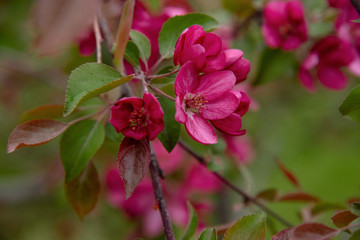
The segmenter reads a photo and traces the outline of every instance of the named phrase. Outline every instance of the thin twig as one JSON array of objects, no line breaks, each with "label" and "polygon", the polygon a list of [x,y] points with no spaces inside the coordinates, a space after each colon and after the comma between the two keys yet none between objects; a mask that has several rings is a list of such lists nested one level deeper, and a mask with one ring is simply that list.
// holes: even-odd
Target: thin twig
[{"label": "thin twig", "polygon": [[113,48],[114,39],[113,35],[108,25],[108,23],[106,19],[103,15],[101,11],[99,11],[98,16],[98,21],[102,32],[104,37],[104,41],[107,47],[109,52],[111,52],[112,46]]},{"label": "thin twig", "polygon": [[155,198],[158,204],[163,224],[166,238],[168,240],[175,240],[174,234],[171,223],[168,211],[167,210],[161,187],[160,178],[160,172],[155,153],[152,151],[150,160],[150,164],[149,167],[153,186],[154,190]]},{"label": "thin twig", "polygon": [[157,78],[166,77],[178,72],[180,69],[177,69],[168,73],[163,74],[153,75],[148,76],[148,78],[152,79]]},{"label": "thin twig", "polygon": [[[264,205],[255,198],[251,196],[242,190],[231,183],[217,172],[211,171],[217,178],[234,191],[239,194],[244,198],[244,202],[251,202],[259,207],[270,215],[272,216],[280,222],[287,227],[292,227],[292,224],[287,221],[280,216],[276,213],[271,210]],[[207,163],[204,158],[203,158],[199,155],[190,149],[190,148],[180,141],[179,140],[179,145],[191,155],[201,164],[207,167]]]},{"label": "thin twig", "polygon": [[156,93],[164,96],[173,101],[177,100],[159,89],[150,85],[147,86]]},{"label": "thin twig", "polygon": [[166,59],[166,56],[161,56],[157,61],[146,73],[146,75],[148,75],[153,74],[153,73],[156,69],[162,62],[162,61]]},{"label": "thin twig", "polygon": [[102,38],[99,26],[98,20],[97,16],[94,20],[94,30],[96,42],[96,51],[97,63],[101,63],[102,62],[101,45]]}]

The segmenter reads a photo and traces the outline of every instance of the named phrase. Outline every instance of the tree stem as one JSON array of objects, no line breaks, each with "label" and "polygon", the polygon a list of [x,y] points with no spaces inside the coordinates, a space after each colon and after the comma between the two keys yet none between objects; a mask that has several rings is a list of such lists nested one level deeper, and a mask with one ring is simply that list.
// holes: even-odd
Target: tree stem
[{"label": "tree stem", "polygon": [[167,210],[166,205],[162,191],[161,187],[160,178],[160,172],[155,153],[152,151],[150,160],[150,164],[149,167],[153,186],[154,190],[155,198],[159,207],[160,212],[164,228],[165,235],[167,240],[175,240],[174,234],[171,223],[168,211]]},{"label": "tree stem", "polygon": [[[235,192],[242,196],[244,198],[244,202],[251,202],[259,207],[267,213],[272,216],[285,226],[288,227],[292,227],[292,224],[287,221],[280,216],[276,213],[271,210],[264,205],[255,198],[251,196],[245,192],[241,189],[237,187],[222,176],[218,173],[213,171],[211,171],[214,176],[215,176],[226,185]],[[204,158],[203,158],[179,140],[179,145],[184,149],[191,155],[201,164],[207,167],[207,163]]]}]

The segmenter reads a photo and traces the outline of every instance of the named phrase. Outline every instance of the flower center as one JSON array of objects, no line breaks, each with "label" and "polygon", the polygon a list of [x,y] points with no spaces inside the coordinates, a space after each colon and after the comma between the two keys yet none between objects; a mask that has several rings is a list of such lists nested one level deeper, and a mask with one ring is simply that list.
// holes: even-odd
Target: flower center
[{"label": "flower center", "polygon": [[205,105],[208,101],[207,102],[202,94],[198,94],[194,95],[188,94],[187,98],[185,99],[185,103],[186,109],[190,109],[192,111],[197,112],[201,112],[201,109],[206,109],[206,107]]},{"label": "flower center", "polygon": [[279,30],[281,35],[284,37],[286,37],[292,33],[292,29],[293,30],[291,25],[287,23],[285,24],[281,26],[280,26]]},{"label": "flower center", "polygon": [[129,126],[135,131],[138,125],[146,126],[146,117],[144,108],[140,108],[142,109],[137,109],[133,111],[130,115],[130,117],[128,121],[129,122]]}]

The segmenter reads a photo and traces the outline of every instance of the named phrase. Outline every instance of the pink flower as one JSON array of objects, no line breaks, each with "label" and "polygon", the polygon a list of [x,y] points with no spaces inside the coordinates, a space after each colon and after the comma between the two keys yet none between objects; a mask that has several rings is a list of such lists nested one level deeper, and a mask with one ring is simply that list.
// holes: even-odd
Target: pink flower
[{"label": "pink flower", "polygon": [[161,169],[162,169],[165,174],[169,174],[177,170],[181,164],[185,154],[183,149],[178,145],[177,144],[171,152],[172,153],[168,153],[159,140],[153,140],[152,145]]},{"label": "pink flower", "polygon": [[307,28],[305,20],[304,15],[303,7],[301,2],[297,0],[291,0],[287,2],[283,1],[272,1],[268,3],[265,7],[264,12],[264,24],[262,27],[262,32],[265,38],[265,41],[268,46],[273,48],[277,48],[279,47],[285,50],[295,49],[307,40]]},{"label": "pink flower", "polygon": [[336,90],[340,90],[346,87],[347,83],[347,79],[341,70],[341,67],[349,66],[355,58],[355,54],[354,50],[350,44],[335,36],[329,36],[322,39],[315,44],[311,50],[308,56],[302,64],[299,70],[299,77],[303,85],[310,91],[315,91],[314,77],[313,70],[316,70],[316,74],[321,83],[328,88]]},{"label": "pink flower", "polygon": [[[198,69],[206,71],[208,70],[206,65],[207,61],[217,60],[220,64],[216,64],[218,67],[217,71],[223,68],[221,64],[225,61],[225,56],[223,53],[220,57],[218,56],[222,48],[222,41],[220,37],[212,33],[206,33],[200,25],[193,25],[183,31],[178,40],[175,46],[174,57],[174,65],[184,65],[188,61],[194,61]],[[211,66],[212,70],[215,66]]]},{"label": "pink flower", "polygon": [[233,93],[235,93],[239,100],[239,104],[235,111],[225,118],[216,120],[212,120],[211,123],[219,130],[230,135],[236,136],[243,135],[246,133],[246,129],[241,129],[242,127],[242,122],[241,117],[248,111],[250,103],[250,99],[248,97],[244,92],[240,91],[233,91]]},{"label": "pink flower", "polygon": [[151,140],[155,139],[157,135],[161,132],[164,127],[163,111],[159,103],[154,95],[149,93],[144,93],[143,98],[134,97],[124,98],[117,101],[111,109],[111,114],[110,123],[113,125],[117,132],[121,132],[123,135],[139,140],[147,137]]},{"label": "pink flower", "polygon": [[244,137],[240,137],[228,136],[228,135],[224,137],[227,146],[226,153],[234,157],[238,163],[243,164],[248,164],[252,162],[254,158],[254,151],[251,143],[249,139],[243,136]]},{"label": "pink flower", "polygon": [[197,141],[204,144],[213,144],[218,141],[213,128],[207,120],[216,120],[226,118],[236,110],[240,101],[236,92],[231,91],[234,86],[236,80],[234,74],[230,71],[219,71],[200,75],[195,63],[191,61],[187,61],[181,68],[175,80],[176,106],[176,110],[175,119],[179,122],[184,124],[187,131],[192,138]]},{"label": "pink flower", "polygon": [[92,55],[95,50],[96,46],[96,40],[94,31],[90,30],[89,30],[85,32],[77,39],[77,40],[79,47],[79,51],[82,56],[86,57]]}]

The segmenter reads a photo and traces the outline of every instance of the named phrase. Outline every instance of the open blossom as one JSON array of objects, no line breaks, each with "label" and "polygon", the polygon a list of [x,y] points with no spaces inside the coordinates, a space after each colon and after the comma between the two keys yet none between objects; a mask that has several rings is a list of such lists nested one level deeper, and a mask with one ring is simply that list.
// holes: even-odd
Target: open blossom
[{"label": "open blossom", "polygon": [[299,0],[291,0],[287,2],[285,1],[272,1],[267,4],[264,9],[264,24],[262,27],[262,31],[265,38],[265,41],[268,46],[273,48],[277,48],[279,47],[285,50],[295,49],[307,40],[307,28],[304,16],[304,12],[302,4]]},{"label": "open blossom", "polygon": [[213,33],[206,33],[200,25],[193,25],[183,31],[176,44],[174,54],[174,65],[184,65],[187,61],[191,61],[195,62],[198,69],[202,72],[208,73],[216,71],[229,70],[234,73],[238,82],[245,80],[250,70],[250,63],[247,59],[243,58],[243,53],[241,50],[233,49],[229,49],[223,50],[222,41],[220,37]]},{"label": "open blossom", "polygon": [[123,98],[116,102],[111,109],[111,114],[110,123],[113,125],[117,132],[121,132],[123,135],[139,140],[148,137],[149,140],[153,140],[164,128],[163,111],[159,103],[154,95],[149,93],[144,93],[143,98],[133,97]]},{"label": "open blossom", "polygon": [[311,50],[308,56],[302,64],[299,70],[299,77],[303,85],[310,91],[315,91],[314,77],[313,70],[315,70],[317,77],[323,85],[331,89],[340,90],[346,87],[347,83],[347,79],[340,68],[349,66],[355,58],[355,54],[354,50],[350,44],[335,36],[329,36],[322,39],[315,44]]},{"label": "open blossom", "polygon": [[[187,131],[192,138],[197,141],[204,144],[213,144],[217,142],[217,138],[214,132],[214,129],[207,120],[217,120],[226,118],[233,113],[238,108],[240,101],[237,92],[233,91],[232,92],[236,79],[234,75],[231,71],[220,71],[199,75],[199,71],[195,63],[191,61],[187,61],[181,68],[175,80],[176,106],[176,110],[175,119],[179,122],[184,124]],[[237,123],[229,123],[233,124]]]}]

